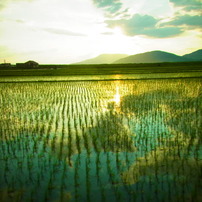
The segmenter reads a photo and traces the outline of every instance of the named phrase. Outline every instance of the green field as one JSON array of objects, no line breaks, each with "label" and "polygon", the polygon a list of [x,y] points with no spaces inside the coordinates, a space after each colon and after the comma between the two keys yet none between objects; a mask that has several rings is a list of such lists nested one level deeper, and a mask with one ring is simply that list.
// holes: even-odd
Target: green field
[{"label": "green field", "polygon": [[[90,81],[89,77],[81,76],[78,82],[78,77],[65,81],[55,82],[55,78],[48,77],[46,82],[36,82],[38,77],[1,77],[0,87],[0,201],[107,201],[163,201],[167,202],[174,201],[201,201],[202,153],[201,119],[202,115],[201,78],[150,79],[144,80],[125,80],[113,75],[113,80],[104,80],[104,77]],[[39,71],[29,70],[38,74]],[[67,71],[65,68],[58,71]]]},{"label": "green field", "polygon": [[112,64],[106,65],[108,64],[102,65],[104,64],[98,65],[39,65],[39,69],[17,69],[16,65],[11,68],[0,68],[0,76],[56,76],[79,75],[101,75],[124,74],[134,74],[167,73],[171,73],[194,72],[202,72],[202,62],[178,62],[176,63],[167,63],[135,64]]}]

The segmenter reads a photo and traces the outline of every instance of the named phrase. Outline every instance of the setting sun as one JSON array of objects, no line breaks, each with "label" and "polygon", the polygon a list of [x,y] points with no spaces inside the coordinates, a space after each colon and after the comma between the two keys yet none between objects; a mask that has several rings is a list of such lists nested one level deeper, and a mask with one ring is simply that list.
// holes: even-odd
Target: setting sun
[{"label": "setting sun", "polygon": [[123,30],[119,27],[115,27],[113,30],[114,34],[117,36],[123,36]]}]

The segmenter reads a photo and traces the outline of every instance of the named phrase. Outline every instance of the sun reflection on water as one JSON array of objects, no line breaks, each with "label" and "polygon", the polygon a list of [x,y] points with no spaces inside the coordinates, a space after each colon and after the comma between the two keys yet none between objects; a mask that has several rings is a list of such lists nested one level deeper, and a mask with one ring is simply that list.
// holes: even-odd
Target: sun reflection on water
[{"label": "sun reflection on water", "polygon": [[116,86],[116,94],[114,95],[114,99],[113,100],[118,107],[120,104],[120,94],[119,90],[120,90],[119,86]]}]

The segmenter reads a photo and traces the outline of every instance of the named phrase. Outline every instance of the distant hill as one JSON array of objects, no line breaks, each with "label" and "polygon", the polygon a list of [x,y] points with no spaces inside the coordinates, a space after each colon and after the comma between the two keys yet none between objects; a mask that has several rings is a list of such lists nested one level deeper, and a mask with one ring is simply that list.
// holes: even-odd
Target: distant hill
[{"label": "distant hill", "polygon": [[89,59],[76,63],[77,64],[108,64],[113,63],[118,60],[122,58],[124,58],[128,56],[129,55],[123,54],[104,54],[100,55],[94,58]]},{"label": "distant hill", "polygon": [[191,60],[198,61],[202,61],[202,49],[200,49],[196,51],[189,54],[184,55],[182,56]]},{"label": "distant hill", "polygon": [[149,63],[153,63],[170,62],[179,62],[190,61],[190,59],[185,57],[180,56],[170,53],[162,51],[150,51],[152,52],[147,52],[139,54],[129,56],[118,60],[113,63],[117,63]]},{"label": "distant hill", "polygon": [[202,61],[202,49],[201,49],[191,53],[181,56],[171,53],[158,50],[133,55],[119,54],[103,54],[98,56],[94,58],[89,59],[76,63],[77,64],[108,64],[115,63],[113,64],[140,63],[153,63],[172,62],[179,62],[198,61]]}]

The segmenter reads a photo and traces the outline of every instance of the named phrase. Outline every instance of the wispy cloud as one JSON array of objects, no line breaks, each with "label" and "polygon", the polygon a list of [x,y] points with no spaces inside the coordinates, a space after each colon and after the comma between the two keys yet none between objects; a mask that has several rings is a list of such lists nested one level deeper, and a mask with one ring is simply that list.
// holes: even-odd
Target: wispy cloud
[{"label": "wispy cloud", "polygon": [[82,36],[82,37],[87,35],[81,33],[69,31],[70,30],[55,28],[42,28],[42,30],[50,33],[63,35],[72,36]]},{"label": "wispy cloud", "polygon": [[107,35],[113,35],[115,33],[111,32],[104,32],[100,34]]}]

